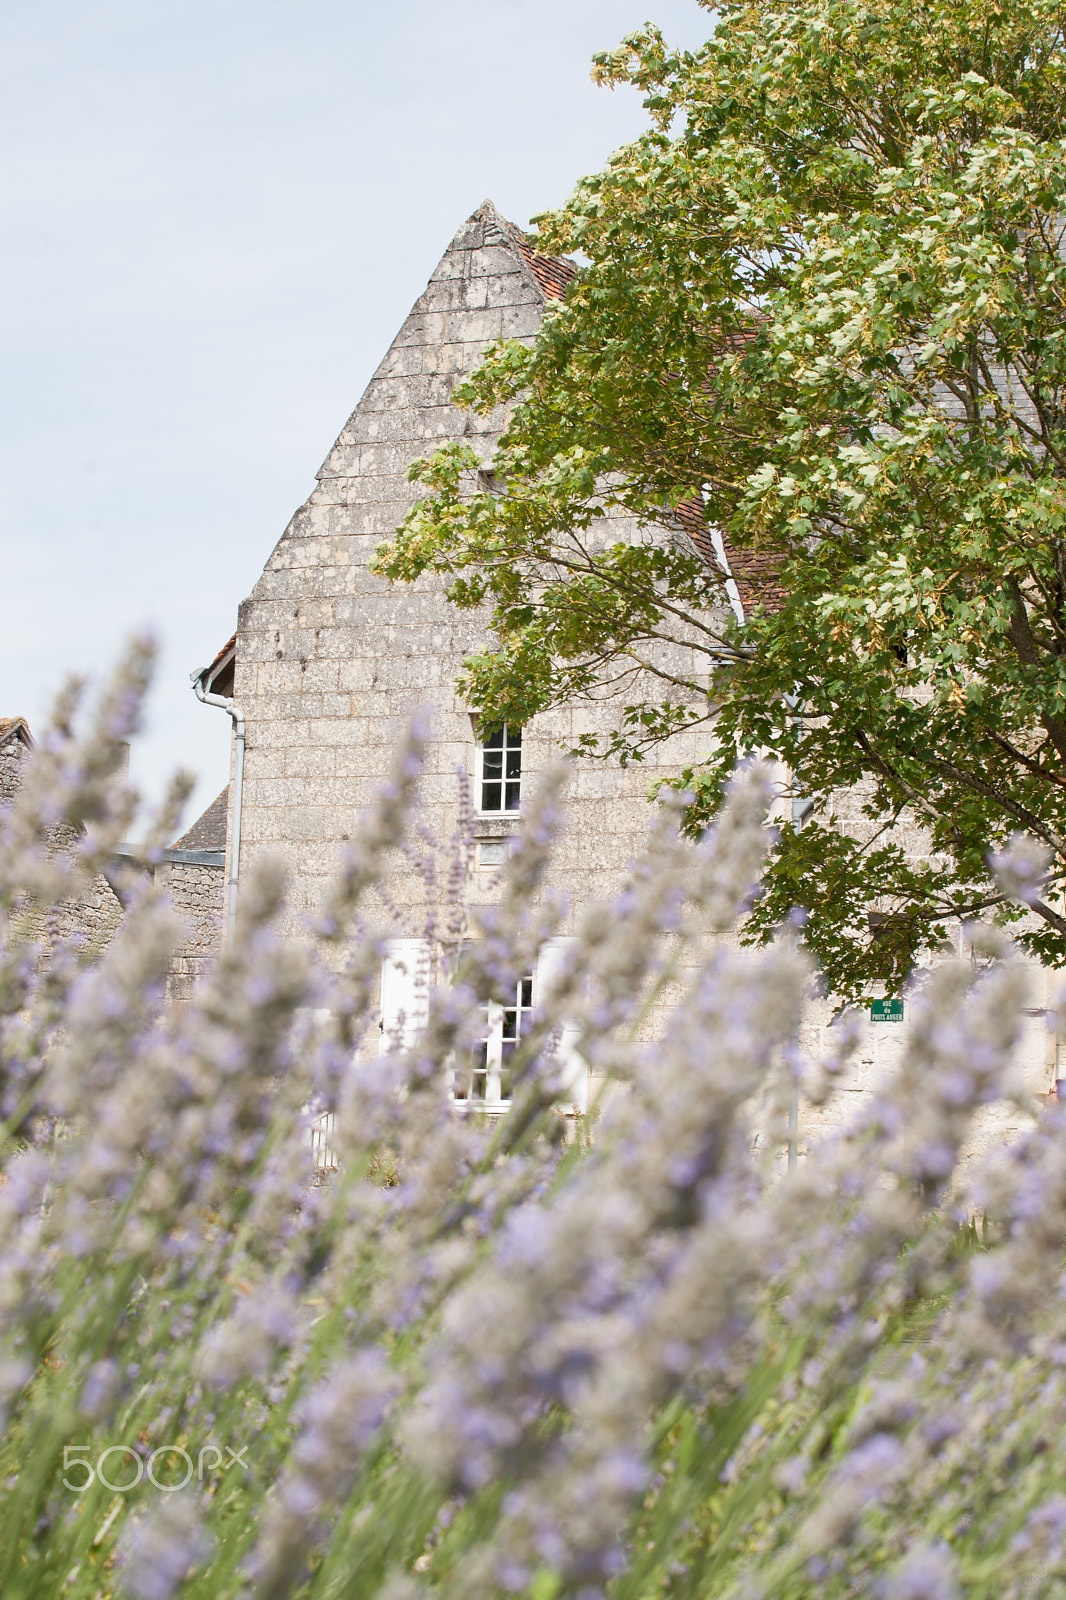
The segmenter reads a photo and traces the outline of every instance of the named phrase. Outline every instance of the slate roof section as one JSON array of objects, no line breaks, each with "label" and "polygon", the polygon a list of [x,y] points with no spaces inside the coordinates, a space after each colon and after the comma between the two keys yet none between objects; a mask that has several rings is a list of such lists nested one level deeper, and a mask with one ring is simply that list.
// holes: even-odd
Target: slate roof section
[{"label": "slate roof section", "polygon": [[28,723],[24,717],[17,717],[0,718],[0,747],[15,738],[19,738],[28,748],[33,742]]},{"label": "slate roof section", "polygon": [[186,832],[171,847],[176,850],[225,850],[227,839],[229,800],[229,786],[227,785]]}]

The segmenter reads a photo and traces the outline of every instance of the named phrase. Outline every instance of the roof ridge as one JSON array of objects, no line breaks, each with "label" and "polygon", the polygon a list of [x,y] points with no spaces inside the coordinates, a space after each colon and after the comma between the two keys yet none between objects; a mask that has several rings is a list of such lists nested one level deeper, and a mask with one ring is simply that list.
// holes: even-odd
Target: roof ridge
[{"label": "roof ridge", "polygon": [[[502,242],[515,249],[544,299],[562,300],[569,285],[579,272],[578,264],[568,258],[545,255],[534,248],[525,232],[501,214],[491,199],[485,199],[469,220],[485,223],[500,234]],[[493,242],[490,238],[486,238],[485,243]]]},{"label": "roof ridge", "polygon": [[27,720],[21,716],[0,717],[0,745],[7,743],[18,734],[24,742],[28,747],[34,743]]}]

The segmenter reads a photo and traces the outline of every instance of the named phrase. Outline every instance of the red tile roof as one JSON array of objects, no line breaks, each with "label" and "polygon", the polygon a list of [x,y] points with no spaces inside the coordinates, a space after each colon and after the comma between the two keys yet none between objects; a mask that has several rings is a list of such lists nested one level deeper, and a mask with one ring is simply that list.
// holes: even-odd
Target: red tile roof
[{"label": "red tile roof", "polygon": [[236,648],[237,636],[236,630],[204,670],[200,677],[206,678],[209,682],[228,653]]},{"label": "red tile roof", "polygon": [[198,680],[206,690],[228,696],[232,695],[234,686],[237,634],[236,631],[218,652],[209,665],[193,676],[194,683]]},{"label": "red tile roof", "polygon": [[562,300],[567,288],[580,271],[577,264],[569,259],[547,256],[537,251],[524,232],[499,214],[490,200],[486,201],[475,215],[491,229],[495,225],[519,252],[525,264],[533,276],[545,299]]},{"label": "red tile roof", "polygon": [[[726,543],[722,537],[730,574],[736,583],[741,602],[745,611],[759,604],[771,613],[782,609],[787,594],[779,581],[781,559],[770,553],[739,549]],[[676,515],[698,552],[708,564],[721,572],[721,566],[706,523],[703,504],[694,500],[679,503]]]},{"label": "red tile roof", "polygon": [[543,255],[533,249],[524,234],[518,228],[514,229],[517,247],[537,281],[546,299],[562,300],[567,288],[579,272],[577,264],[567,258],[559,258]]}]

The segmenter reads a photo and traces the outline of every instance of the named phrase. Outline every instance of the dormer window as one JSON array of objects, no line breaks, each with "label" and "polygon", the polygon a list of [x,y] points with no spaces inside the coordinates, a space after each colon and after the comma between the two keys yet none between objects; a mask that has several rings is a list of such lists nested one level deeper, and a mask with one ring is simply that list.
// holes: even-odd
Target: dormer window
[{"label": "dormer window", "polygon": [[484,814],[518,813],[520,806],[522,763],[522,728],[509,724],[499,724],[484,731],[479,743],[479,791],[480,811]]}]

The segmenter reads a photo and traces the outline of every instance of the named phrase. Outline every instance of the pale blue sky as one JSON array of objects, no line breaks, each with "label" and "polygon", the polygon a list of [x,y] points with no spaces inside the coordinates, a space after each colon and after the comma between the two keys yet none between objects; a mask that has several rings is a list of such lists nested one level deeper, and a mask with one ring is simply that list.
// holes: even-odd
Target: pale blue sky
[{"label": "pale blue sky", "polygon": [[213,797],[228,775],[228,720],[194,701],[187,678],[232,632],[238,607],[457,225],[487,196],[517,223],[566,197],[575,180],[645,125],[638,96],[594,89],[588,59],[651,15],[672,42],[693,46],[708,35],[711,18],[692,0],[286,0],[16,0],[6,11],[0,82],[3,371],[0,497],[0,715],[24,714],[38,727],[65,672],[101,672],[131,628],[151,624],[164,646],[148,731],[134,749],[134,778],[151,793],[179,763],[202,775],[190,816]]}]

